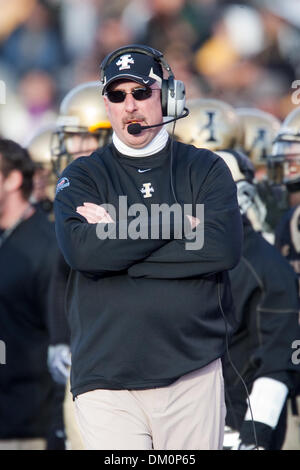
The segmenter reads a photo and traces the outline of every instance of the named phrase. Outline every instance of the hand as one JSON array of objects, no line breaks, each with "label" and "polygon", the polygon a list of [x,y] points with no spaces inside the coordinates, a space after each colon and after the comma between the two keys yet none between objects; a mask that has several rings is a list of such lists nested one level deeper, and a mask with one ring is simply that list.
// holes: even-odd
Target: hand
[{"label": "hand", "polygon": [[246,444],[240,443],[237,449],[238,450],[265,450],[265,448],[260,446],[256,447],[255,444]]},{"label": "hand", "polygon": [[79,206],[76,208],[76,212],[86,218],[87,222],[91,224],[104,223],[114,223],[114,221],[111,217],[109,213],[100,205],[99,205],[92,203],[84,202],[83,206]]},{"label": "hand", "polygon": [[192,230],[197,227],[197,226],[200,222],[200,221],[197,217],[189,216],[191,215],[186,215],[191,225]]},{"label": "hand", "polygon": [[62,344],[54,345],[48,347],[48,357],[47,359],[48,367],[54,381],[60,384],[66,384],[68,378],[70,374],[71,358],[70,349],[68,345]]}]

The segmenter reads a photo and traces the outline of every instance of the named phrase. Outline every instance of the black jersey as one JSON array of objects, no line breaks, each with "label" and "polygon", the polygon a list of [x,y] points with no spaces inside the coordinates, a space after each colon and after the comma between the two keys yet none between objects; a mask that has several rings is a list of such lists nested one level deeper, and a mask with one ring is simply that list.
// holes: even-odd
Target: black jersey
[{"label": "black jersey", "polygon": [[0,339],[5,343],[6,353],[6,363],[0,366],[0,439],[46,437],[51,424],[53,385],[47,366],[47,351],[49,339],[47,321],[47,295],[51,274],[53,257],[57,254],[57,248],[53,224],[50,224],[43,213],[36,211],[30,218],[20,223],[5,241],[0,249],[0,268],[1,272],[0,287]]},{"label": "black jersey", "polygon": [[[163,150],[146,158],[133,158],[122,155],[111,144],[95,152],[88,158],[83,157],[73,162],[64,172],[57,186],[57,193],[54,205],[58,242],[66,260],[72,269],[67,292],[67,313],[71,330],[71,346],[72,360],[71,381],[73,396],[97,388],[120,389],[140,389],[168,385],[184,374],[204,366],[223,354],[225,347],[225,327],[220,308],[219,299],[228,318],[230,332],[233,311],[229,280],[227,271],[238,262],[241,250],[242,230],[241,218],[236,197],[236,188],[227,165],[216,155],[209,151],[174,142],[172,167],[174,192],[171,185],[170,141]],[[186,238],[176,239],[177,221],[171,224],[169,236],[165,236],[162,221],[158,219],[156,237],[123,237],[125,227],[128,231],[137,218],[132,215],[137,204],[142,205],[149,215],[144,218],[152,222],[151,210],[154,204],[165,204],[169,206],[175,203],[174,194],[181,206],[191,204],[193,216],[197,204],[204,204],[204,245],[198,249],[186,250]],[[99,239],[96,226],[88,223],[75,210],[85,202],[115,206],[115,224],[106,224],[116,230],[116,238]],[[129,207],[127,220],[120,216],[120,196],[126,197]]]},{"label": "black jersey", "polygon": [[281,218],[288,209],[288,201],[286,188],[284,186],[276,185],[271,185],[267,179],[263,179],[255,184],[259,195],[263,202],[266,208],[267,213],[264,222],[264,230],[268,232],[274,232]]},{"label": "black jersey", "polygon": [[[281,219],[276,229],[275,236],[275,244],[276,246],[291,265],[296,273],[298,278],[298,292],[300,298],[300,205],[290,208]],[[300,370],[298,376],[298,384],[296,394],[300,395]],[[298,327],[298,340],[300,336],[300,312],[299,310]]]},{"label": "black jersey", "polygon": [[[229,350],[232,361],[245,381],[250,393],[254,380],[260,377],[269,377],[284,382],[291,391],[296,385],[296,375],[299,371],[299,365],[292,363],[292,342],[299,338],[298,319],[299,304],[297,288],[297,278],[293,270],[275,247],[267,242],[259,233],[254,231],[249,222],[244,218],[244,240],[242,257],[240,262],[230,273],[230,277],[233,297],[236,309],[238,327],[232,337]],[[225,386],[227,402],[227,424],[235,429],[239,429],[247,409],[246,392],[239,378],[229,363],[226,355],[224,369]]]},{"label": "black jersey", "polygon": [[66,344],[70,344],[70,329],[67,320],[65,305],[65,298],[68,279],[70,272],[70,268],[62,256],[61,252],[58,252],[57,258],[53,260],[54,262],[53,270],[49,290],[49,297],[48,320],[50,340],[50,345]]},{"label": "black jersey", "polygon": [[282,218],[279,223],[276,230],[275,237],[275,246],[279,249],[281,253],[290,263],[292,265],[300,280],[300,204],[288,210]]}]

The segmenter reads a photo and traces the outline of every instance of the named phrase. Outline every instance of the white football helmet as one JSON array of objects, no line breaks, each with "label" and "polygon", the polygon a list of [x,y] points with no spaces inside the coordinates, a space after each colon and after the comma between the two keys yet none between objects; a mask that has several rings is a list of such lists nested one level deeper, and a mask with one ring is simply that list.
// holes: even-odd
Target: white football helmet
[{"label": "white football helmet", "polygon": [[81,84],[72,89],[64,98],[60,106],[59,116],[57,120],[57,126],[53,136],[51,147],[51,152],[52,158],[57,175],[74,159],[80,156],[91,154],[96,148],[101,147],[111,141],[112,131],[111,125],[108,120],[105,109],[103,97],[101,91],[101,86],[99,82],[95,81]]}]

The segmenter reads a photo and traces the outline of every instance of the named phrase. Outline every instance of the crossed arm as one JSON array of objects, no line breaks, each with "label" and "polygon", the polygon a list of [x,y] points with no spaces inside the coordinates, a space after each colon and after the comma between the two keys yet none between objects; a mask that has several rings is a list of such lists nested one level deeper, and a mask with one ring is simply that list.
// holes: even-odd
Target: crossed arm
[{"label": "crossed arm", "polygon": [[[231,252],[236,249],[238,254],[238,233],[233,234],[230,238],[231,244],[229,248],[227,240],[224,244],[224,250],[221,244],[218,246],[219,241],[217,235],[213,240],[211,232],[210,237],[206,242],[207,247],[202,253],[196,249],[190,250],[186,247],[196,244],[197,234],[197,230],[204,230],[204,238],[205,236],[205,224],[196,217],[190,215],[186,215],[192,230],[194,229],[195,238],[194,242],[189,242],[185,239],[172,240],[155,250],[148,256],[144,259],[131,265],[128,269],[128,273],[130,277],[137,278],[141,277],[145,278],[168,279],[188,278],[203,274],[209,274],[222,271],[235,265],[237,257],[231,256]],[[87,219],[88,224],[105,223],[114,223],[108,212],[100,205],[88,203],[84,203],[84,205],[77,208],[77,212]],[[206,232],[210,232],[209,227]]]},{"label": "crossed arm", "polygon": [[[107,197],[104,189],[102,194],[84,167],[71,165],[66,171],[65,176],[71,183],[57,194],[54,203],[56,230],[58,243],[66,261],[72,269],[88,273],[99,275],[124,271],[134,264],[148,257],[156,250],[168,242],[178,228],[173,224],[170,228],[170,234],[164,235],[162,228],[162,224],[160,220],[154,223],[154,227],[159,235],[157,238],[135,239],[120,236],[120,232],[128,233],[128,227],[135,218],[129,215],[126,220],[113,220],[103,206]],[[99,222],[105,224],[108,231],[113,229],[118,236],[100,237],[96,226]],[[146,224],[151,225],[151,218],[147,216]]]},{"label": "crossed arm", "polygon": [[[190,215],[186,216],[197,238],[197,231],[203,230],[204,237],[204,244],[198,249],[187,249],[187,241],[184,237],[180,239],[163,239],[131,240],[128,236],[125,240],[115,239],[98,240],[96,235],[95,224],[107,224],[107,227],[118,226],[119,222],[115,221],[95,197],[91,197],[85,189],[81,196],[81,201],[85,201],[78,205],[78,196],[75,201],[67,201],[68,197],[64,199],[64,205],[61,201],[57,213],[57,228],[58,238],[63,252],[67,261],[74,269],[99,274],[107,272],[126,270],[130,276],[135,278],[139,277],[169,279],[186,278],[218,272],[230,269],[239,261],[241,251],[242,229],[241,219],[235,195],[235,185],[233,181],[217,167],[206,183],[205,190],[199,191],[198,200],[204,204],[204,221]],[[62,215],[64,206],[67,202],[71,203],[73,215],[71,215],[68,207],[69,216]],[[221,189],[216,190],[215,179],[222,177]]]}]

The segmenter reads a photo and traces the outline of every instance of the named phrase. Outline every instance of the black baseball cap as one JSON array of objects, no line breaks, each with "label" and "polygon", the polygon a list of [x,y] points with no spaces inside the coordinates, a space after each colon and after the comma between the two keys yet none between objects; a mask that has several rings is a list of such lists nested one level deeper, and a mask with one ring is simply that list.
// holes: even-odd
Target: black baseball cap
[{"label": "black baseball cap", "polygon": [[144,86],[150,86],[157,81],[161,82],[163,77],[163,72],[162,67],[159,62],[154,57],[138,52],[125,52],[114,59],[105,67],[104,72],[102,94],[104,94],[108,86],[113,82],[117,80],[127,79],[138,83]]}]

